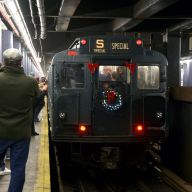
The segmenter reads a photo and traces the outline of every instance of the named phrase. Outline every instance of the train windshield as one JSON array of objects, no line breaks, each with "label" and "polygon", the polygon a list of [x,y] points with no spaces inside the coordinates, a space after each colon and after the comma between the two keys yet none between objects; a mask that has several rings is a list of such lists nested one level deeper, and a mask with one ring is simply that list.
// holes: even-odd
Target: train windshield
[{"label": "train windshield", "polygon": [[84,88],[84,64],[76,64],[72,63],[74,64],[67,64],[63,65],[61,72],[60,70],[60,75],[62,84],[61,87],[62,89],[71,88]]},{"label": "train windshield", "polygon": [[137,85],[138,89],[157,89],[159,88],[160,80],[160,71],[159,66],[155,65],[157,66],[138,66],[137,72],[138,70],[137,77]]},{"label": "train windshield", "polygon": [[99,66],[99,81],[114,81],[125,82],[130,83],[130,71],[124,66]]}]

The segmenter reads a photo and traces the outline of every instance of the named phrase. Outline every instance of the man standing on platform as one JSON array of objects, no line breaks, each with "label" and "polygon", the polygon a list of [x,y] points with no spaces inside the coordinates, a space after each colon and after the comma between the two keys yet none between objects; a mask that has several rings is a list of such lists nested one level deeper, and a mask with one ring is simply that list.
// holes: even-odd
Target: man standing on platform
[{"label": "man standing on platform", "polygon": [[33,118],[33,102],[35,98],[38,94],[38,85],[36,81],[32,78],[25,75],[23,68],[21,67],[22,59],[22,53],[17,49],[11,48],[4,51],[3,55],[4,61],[4,65],[0,74],[0,139],[0,164],[4,160],[4,156],[7,149],[10,148],[10,157],[11,177],[8,192],[22,192],[25,179],[25,168],[28,156],[29,150],[30,141],[31,133],[31,126]]}]

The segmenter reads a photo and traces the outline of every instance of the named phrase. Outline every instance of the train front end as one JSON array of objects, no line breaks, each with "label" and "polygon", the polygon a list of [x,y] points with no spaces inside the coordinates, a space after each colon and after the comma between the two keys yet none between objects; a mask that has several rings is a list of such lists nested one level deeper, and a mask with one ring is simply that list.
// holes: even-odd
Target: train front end
[{"label": "train front end", "polygon": [[[167,134],[166,113],[167,108],[166,81],[166,68],[167,62],[164,56],[157,52],[144,49],[134,41],[135,50],[129,46],[128,40],[119,38],[110,41],[100,38],[94,38],[89,41],[95,41],[95,47],[89,45],[89,51],[92,49],[95,53],[81,54],[86,52],[86,47],[78,52],[71,50],[61,52],[54,57],[52,66],[49,71],[49,81],[50,85],[49,94],[49,108],[50,126],[52,138],[60,152],[60,156],[65,156],[68,160],[74,157],[78,157],[88,159],[111,168],[116,168],[119,162],[134,163],[141,161],[147,148],[154,142],[160,142],[165,140]],[[111,47],[109,53],[107,45]],[[108,42],[105,46],[105,41]]]}]

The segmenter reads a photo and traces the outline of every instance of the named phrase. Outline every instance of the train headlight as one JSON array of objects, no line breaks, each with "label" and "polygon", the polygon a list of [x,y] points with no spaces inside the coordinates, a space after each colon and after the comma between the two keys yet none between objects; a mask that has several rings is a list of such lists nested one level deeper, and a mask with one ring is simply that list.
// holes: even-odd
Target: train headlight
[{"label": "train headlight", "polygon": [[59,113],[59,118],[61,119],[65,119],[66,117],[66,113],[62,112]]},{"label": "train headlight", "polygon": [[163,117],[163,113],[161,112],[156,112],[156,117],[157,119],[161,119]]}]

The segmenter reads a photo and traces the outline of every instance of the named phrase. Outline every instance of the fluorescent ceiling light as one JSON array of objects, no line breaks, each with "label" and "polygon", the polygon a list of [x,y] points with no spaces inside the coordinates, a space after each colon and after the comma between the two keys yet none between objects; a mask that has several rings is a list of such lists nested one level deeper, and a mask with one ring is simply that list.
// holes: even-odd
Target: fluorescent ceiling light
[{"label": "fluorescent ceiling light", "polygon": [[39,69],[39,71],[41,74],[42,75],[44,74],[42,70],[42,68],[37,58],[37,55],[32,42],[31,37],[26,24],[22,13],[19,5],[17,0],[5,0],[4,2],[8,10],[18,29],[19,30],[22,37],[26,45],[30,51],[35,62]]},{"label": "fluorescent ceiling light", "polygon": [[4,23],[0,20],[0,29],[3,30],[8,30]]},{"label": "fluorescent ceiling light", "polygon": [[[7,12],[2,3],[0,3],[0,11],[5,20],[6,20],[13,30],[15,34],[19,37],[20,35],[18,31],[10,18],[10,17]],[[4,24],[0,24],[4,27],[0,29],[8,30],[7,29]]]}]

